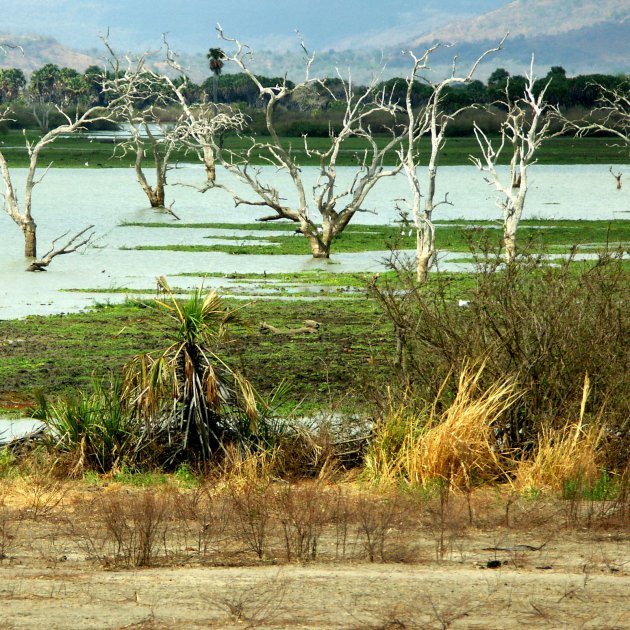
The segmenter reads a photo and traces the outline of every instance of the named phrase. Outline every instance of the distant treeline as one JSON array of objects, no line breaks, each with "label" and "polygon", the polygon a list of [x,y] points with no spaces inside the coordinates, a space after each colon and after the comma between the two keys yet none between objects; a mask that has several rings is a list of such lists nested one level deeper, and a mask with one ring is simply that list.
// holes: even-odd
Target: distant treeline
[{"label": "distant treeline", "polygon": [[[106,106],[111,96],[102,89],[103,69],[97,66],[89,66],[84,73],[51,64],[47,64],[33,72],[29,81],[22,71],[16,68],[0,69],[0,104],[11,104],[11,120],[4,121],[4,127],[38,127],[37,109],[51,103],[65,109],[98,104]],[[340,78],[324,79],[323,84],[310,83],[295,91],[283,105],[278,117],[277,130],[284,135],[327,135],[340,122],[345,106],[344,92],[346,87]],[[536,81],[533,93],[537,93],[550,81],[546,96],[547,102],[558,106],[566,112],[573,109],[588,110],[596,107],[601,96],[601,88],[628,90],[628,75],[591,74],[568,77],[563,67],[553,66],[546,76]],[[505,98],[506,88],[511,98],[517,98],[525,90],[526,78],[520,75],[511,76],[507,70],[498,67],[489,77],[487,83],[477,80],[446,88],[443,105],[446,112],[452,112],[464,107],[476,105],[492,108],[493,103]],[[238,107],[247,112],[250,118],[250,132],[264,133],[263,101],[255,84],[245,73],[222,74],[217,81],[217,101]],[[199,85],[180,77],[179,83],[188,82],[184,93],[190,104],[212,100],[214,83],[217,77],[211,76]],[[404,78],[393,78],[381,83],[380,88],[402,103],[405,95],[406,83]],[[414,86],[412,100],[413,107],[422,107],[432,95],[432,86],[418,81]],[[451,127],[450,134],[468,133],[472,130],[471,116],[465,116],[467,122]],[[260,82],[268,88],[283,83],[284,78],[259,76]],[[160,106],[160,95],[156,93],[142,103],[141,107]],[[163,118],[176,117],[176,112],[165,107]],[[391,121],[375,119],[376,133],[380,125],[386,127]],[[354,86],[355,92],[360,93],[360,86]]]}]

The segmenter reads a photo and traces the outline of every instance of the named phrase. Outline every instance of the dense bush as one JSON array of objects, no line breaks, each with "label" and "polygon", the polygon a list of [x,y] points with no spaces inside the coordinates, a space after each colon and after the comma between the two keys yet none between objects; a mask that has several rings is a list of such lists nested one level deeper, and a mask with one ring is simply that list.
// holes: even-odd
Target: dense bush
[{"label": "dense bush", "polygon": [[[630,443],[630,356],[627,343],[630,336],[629,284],[627,266],[620,257],[606,255],[591,263],[562,262],[558,265],[550,265],[540,258],[526,258],[504,269],[493,256],[481,258],[473,283],[466,295],[456,294],[449,279],[441,275],[429,286],[415,286],[412,275],[400,270],[399,281],[405,286],[375,284],[373,292],[383,305],[397,332],[399,347],[398,367],[399,391],[423,401],[435,399],[441,391],[442,404],[449,404],[461,367],[471,362],[486,364],[480,384],[481,392],[505,377],[514,377],[522,396],[504,415],[498,428],[498,443],[525,451],[532,449],[543,429],[560,428],[580,418],[605,421],[608,458],[613,466],[624,465]],[[583,396],[587,376],[589,381],[588,396]],[[442,390],[445,380],[450,384]]]}]

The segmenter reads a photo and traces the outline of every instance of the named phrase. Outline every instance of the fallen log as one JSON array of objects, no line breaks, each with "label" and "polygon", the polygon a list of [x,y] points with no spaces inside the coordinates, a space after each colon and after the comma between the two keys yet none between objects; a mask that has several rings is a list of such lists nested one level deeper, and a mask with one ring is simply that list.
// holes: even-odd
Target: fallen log
[{"label": "fallen log", "polygon": [[314,334],[320,331],[320,323],[313,320],[304,320],[304,326],[297,328],[278,328],[263,321],[260,325],[260,332],[266,334],[270,333],[276,335],[286,335],[290,336],[308,334]]}]

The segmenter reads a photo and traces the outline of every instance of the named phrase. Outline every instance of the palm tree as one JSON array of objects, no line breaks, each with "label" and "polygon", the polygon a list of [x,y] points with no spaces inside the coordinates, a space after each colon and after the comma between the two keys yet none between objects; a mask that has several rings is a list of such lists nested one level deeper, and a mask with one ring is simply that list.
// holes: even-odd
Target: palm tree
[{"label": "palm tree", "polygon": [[206,56],[207,56],[209,67],[213,74],[213,101],[216,105],[218,98],[217,94],[218,90],[218,79],[224,65],[224,59],[226,59],[226,55],[221,48],[210,48]]},{"label": "palm tree", "polygon": [[160,278],[157,282],[165,297],[155,301],[157,308],[166,315],[174,326],[170,331],[171,342],[166,348],[156,353],[146,353],[134,357],[124,368],[124,395],[144,423],[144,439],[160,441],[166,432],[168,444],[176,447],[172,457],[176,458],[184,451],[202,461],[207,461],[242,424],[244,418],[248,420],[249,429],[255,431],[258,414],[258,396],[247,379],[229,366],[216,354],[216,348],[225,337],[227,324],[238,322],[238,311],[228,309],[216,293],[212,292],[204,296],[201,289],[196,290],[187,301],[178,301],[164,278]]}]

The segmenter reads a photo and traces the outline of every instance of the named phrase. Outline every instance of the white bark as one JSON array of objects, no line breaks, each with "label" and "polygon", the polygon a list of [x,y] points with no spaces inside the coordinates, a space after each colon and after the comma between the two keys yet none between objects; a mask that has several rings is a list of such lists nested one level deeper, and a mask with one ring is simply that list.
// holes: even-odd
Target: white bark
[{"label": "white bark", "polygon": [[26,271],[45,271],[55,257],[62,255],[66,255],[77,251],[88,244],[91,240],[94,233],[89,231],[95,226],[90,225],[77,233],[68,240],[64,246],[56,247],[57,241],[67,236],[68,232],[54,240],[51,248],[41,259],[33,260]]},{"label": "white bark", "polygon": [[[307,55],[304,80],[292,87],[285,81],[274,87],[264,87],[248,66],[250,51],[236,39],[225,36],[219,25],[219,37],[234,45],[234,52],[225,60],[233,63],[255,83],[262,98],[266,100],[265,119],[270,141],[252,138],[250,147],[244,156],[224,149],[215,143],[212,147],[219,162],[251,190],[254,198],[246,199],[230,190],[237,207],[242,204],[265,207],[272,213],[262,217],[260,221],[288,220],[297,224],[300,231],[308,241],[313,257],[329,258],[333,241],[345,228],[357,212],[365,211],[363,205],[369,193],[382,178],[393,176],[401,170],[401,164],[387,169],[384,165],[385,155],[396,148],[402,139],[400,134],[393,133],[383,147],[379,147],[369,127],[369,118],[378,111],[396,115],[396,105],[386,94],[378,92],[376,78],[363,92],[357,93],[350,77],[344,84],[344,98],[345,112],[340,131],[330,134],[330,149],[318,151],[309,146],[308,138],[304,136],[304,150],[308,156],[315,156],[319,163],[319,176],[310,196],[307,193],[301,170],[291,149],[284,147],[275,128],[274,114],[276,106],[297,91],[315,83],[325,89],[324,83],[310,77],[310,70],[313,59],[302,46]],[[283,202],[283,196],[277,188],[263,180],[262,170],[250,167],[251,157],[268,152],[270,164],[289,174],[297,201],[290,206]],[[363,138],[368,146],[349,186],[340,186],[337,177],[337,165],[342,148],[349,138]],[[224,185],[209,183],[208,188],[218,187],[228,190]]]},{"label": "white bark", "polygon": [[82,114],[72,118],[59,107],[58,112],[66,119],[65,123],[49,131],[38,140],[32,142],[27,139],[25,133],[25,141],[29,162],[24,192],[24,203],[20,204],[12,181],[10,169],[4,154],[0,151],[0,169],[4,186],[3,198],[5,211],[23,232],[25,245],[25,258],[37,258],[37,227],[32,212],[32,202],[34,189],[47,173],[48,167],[40,178],[36,177],[40,155],[42,150],[61,136],[73,133],[83,128],[87,123],[110,118],[110,112],[99,107],[92,107]]},{"label": "white bark", "polygon": [[592,133],[603,132],[613,137],[618,146],[630,150],[630,85],[626,81],[624,89],[611,89],[598,84],[593,85],[602,93],[596,108],[591,111],[588,120],[576,121],[569,121],[565,117],[559,116],[567,127],[573,128],[579,137]]},{"label": "white bark", "polygon": [[[184,81],[177,83],[168,76],[157,73],[146,66],[147,53],[134,58],[127,57],[122,63],[108,45],[115,78],[105,82],[105,91],[121,96],[114,115],[129,124],[132,131],[132,138],[121,146],[124,153],[131,152],[136,154],[135,165],[137,179],[153,207],[164,207],[164,192],[170,160],[175,149],[179,147],[194,151],[205,166],[208,181],[213,183],[216,177],[215,158],[215,144],[221,144],[221,138],[228,131],[241,129],[245,122],[245,116],[229,107],[203,103],[189,105],[185,96],[187,82],[185,69],[180,66],[166,39],[166,64],[181,75]],[[169,126],[161,125],[159,116],[153,107],[141,109],[142,102],[149,97],[156,98],[159,105],[181,107],[181,114],[176,122]],[[144,173],[143,162],[148,146],[155,158],[156,184],[151,187]],[[151,126],[160,128],[160,134],[152,134]]]},{"label": "white bark", "polygon": [[[513,102],[510,98],[507,87],[505,99],[502,103],[507,110],[506,119],[502,124],[499,142],[495,143],[475,124],[475,135],[482,154],[482,159],[471,156],[471,160],[480,170],[488,173],[487,180],[499,194],[497,205],[501,208],[503,216],[503,235],[506,263],[512,263],[516,257],[516,238],[525,203],[528,187],[528,167],[535,163],[536,153],[545,140],[560,133],[550,131],[551,118],[546,115],[549,108],[544,98],[549,82],[544,86],[536,97],[533,92],[534,84],[533,63],[532,59],[524,94]],[[497,166],[504,151],[511,151],[508,181],[502,180],[497,170]]]},{"label": "white bark", "polygon": [[[399,149],[399,158],[408,181],[411,193],[411,210],[416,232],[416,277],[419,284],[427,281],[432,259],[435,257],[435,227],[433,221],[433,212],[438,206],[448,202],[446,195],[443,201],[435,202],[436,182],[440,152],[444,148],[446,127],[460,111],[448,114],[443,111],[444,90],[451,85],[470,82],[480,63],[489,55],[501,50],[506,37],[496,47],[485,51],[473,64],[466,75],[457,76],[455,59],[450,76],[440,82],[431,84],[433,92],[426,106],[418,112],[413,110],[412,103],[413,87],[419,79],[419,73],[427,68],[430,57],[434,51],[441,47],[438,43],[418,57],[412,52],[408,52],[414,63],[412,70],[407,79],[405,110],[408,122],[406,144]],[[430,141],[430,148],[427,167],[428,175],[428,186],[423,205],[420,180],[418,175],[419,149],[420,140],[428,134]]]}]

